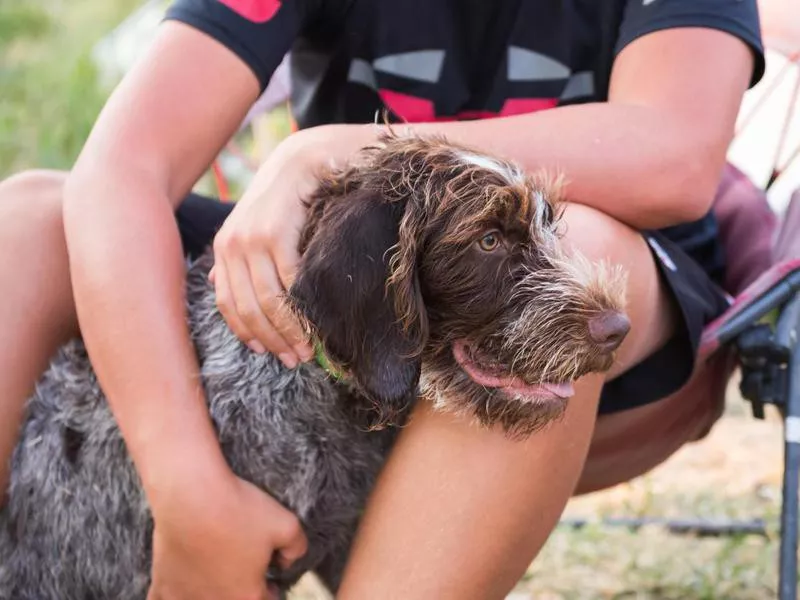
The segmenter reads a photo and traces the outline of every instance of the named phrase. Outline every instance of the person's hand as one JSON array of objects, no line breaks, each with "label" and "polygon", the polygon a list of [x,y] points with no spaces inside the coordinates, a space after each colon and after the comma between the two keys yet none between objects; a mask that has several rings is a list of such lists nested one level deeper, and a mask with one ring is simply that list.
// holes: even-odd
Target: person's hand
[{"label": "person's hand", "polygon": [[170,507],[160,507],[154,518],[152,583],[146,600],[277,600],[277,591],[268,587],[265,580],[267,570],[274,556],[279,567],[286,569],[307,551],[307,541],[297,518],[274,499],[249,483],[234,477],[225,489],[180,503],[174,501]]},{"label": "person's hand", "polygon": [[313,357],[313,350],[305,340],[301,327],[287,309],[284,300],[285,292],[292,284],[299,259],[298,241],[307,216],[304,202],[315,189],[319,167],[333,159],[343,159],[367,143],[376,131],[359,126],[330,126],[297,132],[280,144],[261,168],[250,186],[216,235],[214,246],[215,265],[210,276],[215,286],[218,307],[231,330],[256,353],[271,352],[290,368]]}]

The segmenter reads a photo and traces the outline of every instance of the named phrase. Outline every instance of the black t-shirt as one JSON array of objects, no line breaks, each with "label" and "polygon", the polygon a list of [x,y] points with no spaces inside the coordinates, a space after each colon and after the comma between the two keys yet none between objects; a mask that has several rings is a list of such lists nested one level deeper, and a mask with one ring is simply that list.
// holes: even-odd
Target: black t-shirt
[{"label": "black t-shirt", "polygon": [[[388,108],[392,119],[410,122],[472,119],[533,112],[562,105],[606,100],[613,61],[619,52],[637,38],[658,30],[681,27],[703,27],[725,31],[741,39],[751,48],[755,59],[751,85],[760,80],[765,67],[756,0],[176,0],[166,15],[201,30],[231,49],[253,70],[263,89],[287,52],[291,51],[292,112],[299,128],[338,122],[361,123],[373,121],[380,109]],[[725,265],[714,218],[710,215],[699,221],[663,231],[697,261],[713,279],[719,282]]]},{"label": "black t-shirt", "polygon": [[176,0],[166,16],[199,28],[228,47],[249,65],[264,88],[286,52],[291,50],[292,110],[300,128],[332,122],[370,122],[384,106],[396,117],[410,122],[477,118],[524,113],[570,103],[606,100],[612,64],[620,50],[640,36],[665,28],[695,26],[719,29],[739,37],[753,49],[755,61],[752,84],[761,78],[765,66],[755,0],[264,0]]}]

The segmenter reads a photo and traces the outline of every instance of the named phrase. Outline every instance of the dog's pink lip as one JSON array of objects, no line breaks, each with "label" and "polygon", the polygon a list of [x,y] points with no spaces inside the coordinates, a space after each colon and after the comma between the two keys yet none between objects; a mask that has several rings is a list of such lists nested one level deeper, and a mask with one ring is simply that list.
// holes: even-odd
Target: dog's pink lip
[{"label": "dog's pink lip", "polygon": [[473,381],[485,387],[502,389],[504,392],[523,397],[537,400],[560,399],[566,399],[574,395],[574,388],[571,382],[528,384],[518,377],[510,375],[501,375],[487,371],[470,358],[467,348],[468,344],[463,341],[458,341],[453,344],[453,354],[457,361]]}]

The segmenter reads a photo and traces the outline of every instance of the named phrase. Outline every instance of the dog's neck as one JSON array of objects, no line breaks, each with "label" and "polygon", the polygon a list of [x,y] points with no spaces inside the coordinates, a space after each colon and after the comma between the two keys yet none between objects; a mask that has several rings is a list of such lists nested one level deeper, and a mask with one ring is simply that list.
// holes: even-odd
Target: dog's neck
[{"label": "dog's neck", "polygon": [[328,358],[319,340],[315,340],[314,345],[315,359],[318,365],[336,382],[342,382],[345,378],[345,374],[340,370],[336,368]]}]

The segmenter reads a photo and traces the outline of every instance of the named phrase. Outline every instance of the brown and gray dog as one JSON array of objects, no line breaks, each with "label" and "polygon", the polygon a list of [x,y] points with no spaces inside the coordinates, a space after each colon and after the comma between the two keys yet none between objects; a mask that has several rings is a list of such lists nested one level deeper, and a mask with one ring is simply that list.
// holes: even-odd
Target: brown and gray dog
[{"label": "brown and gray dog", "polygon": [[[213,260],[208,255],[188,268],[188,313],[210,411],[224,452],[234,472],[271,493],[299,517],[309,541],[309,552],[289,570],[269,575],[285,591],[306,571],[315,571],[335,591],[369,491],[397,434],[419,396],[443,410],[465,414],[514,436],[526,436],[559,417],[573,391],[572,382],[586,373],[607,371],[629,325],[623,313],[623,278],[617,270],[587,263],[561,249],[554,191],[542,180],[527,176],[511,164],[435,138],[389,136],[363,152],[352,165],[325,175],[309,205],[310,218],[301,240],[301,265],[287,300],[343,378],[333,378],[316,362],[288,371],[274,356],[253,354],[233,336],[216,308],[213,290],[206,277]],[[8,503],[0,514],[0,600],[142,600],[149,585],[152,521],[140,483],[80,340],[62,347],[36,388],[14,456]]]}]

